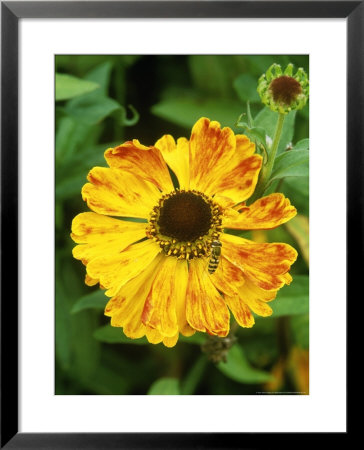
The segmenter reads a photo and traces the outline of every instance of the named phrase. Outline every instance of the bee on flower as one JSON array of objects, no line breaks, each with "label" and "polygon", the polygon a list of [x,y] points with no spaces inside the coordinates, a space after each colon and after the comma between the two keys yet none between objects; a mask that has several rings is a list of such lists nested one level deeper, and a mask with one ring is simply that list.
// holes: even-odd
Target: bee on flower
[{"label": "bee on flower", "polygon": [[[297,251],[286,243],[257,243],[229,233],[229,230],[268,230],[285,223],[296,215],[296,209],[283,194],[276,193],[265,196],[248,205],[247,202],[254,192],[262,165],[262,157],[255,152],[255,146],[245,135],[236,135],[229,127],[221,128],[218,122],[201,117],[193,126],[190,139],[180,138],[176,141],[171,135],[164,135],[152,146],[145,146],[135,139],[105,151],[105,157],[108,167],[94,167],[88,174],[88,183],[82,187],[82,196],[91,211],[79,214],[73,220],[71,237],[77,244],[72,254],[86,266],[86,285],[99,284],[110,299],[105,308],[105,315],[111,317],[111,326],[122,328],[126,336],[135,339],[146,336],[150,343],[174,347],[180,334],[190,337],[197,331],[225,338],[229,332],[231,314],[241,327],[253,327],[254,321],[253,312],[260,316],[269,316],[273,312],[268,303],[275,298],[278,291],[292,280],[289,270],[297,257]],[[170,174],[170,170],[177,176],[179,187],[174,187]],[[142,222],[129,219],[145,219]]]}]

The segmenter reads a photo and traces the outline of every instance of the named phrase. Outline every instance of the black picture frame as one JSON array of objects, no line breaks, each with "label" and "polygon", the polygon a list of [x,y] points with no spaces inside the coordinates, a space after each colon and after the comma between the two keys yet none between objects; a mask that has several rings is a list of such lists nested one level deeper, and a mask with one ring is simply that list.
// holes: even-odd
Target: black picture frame
[{"label": "black picture frame", "polygon": [[[357,252],[363,249],[363,188],[364,108],[364,1],[194,1],[182,2],[149,1],[41,2],[15,2],[1,2],[1,94],[1,280],[1,448],[12,449],[88,449],[185,448],[257,448],[279,434],[281,446],[298,439],[297,434],[243,433],[41,433],[18,433],[18,327],[16,320],[18,311],[17,300],[18,273],[18,153],[18,21],[23,18],[240,18],[347,18],[347,26],[347,223],[347,301],[353,292],[361,292],[359,285],[363,272],[363,263],[357,261]],[[301,445],[313,437],[308,432],[299,437]],[[341,438],[347,437],[349,433],[339,433]]]}]

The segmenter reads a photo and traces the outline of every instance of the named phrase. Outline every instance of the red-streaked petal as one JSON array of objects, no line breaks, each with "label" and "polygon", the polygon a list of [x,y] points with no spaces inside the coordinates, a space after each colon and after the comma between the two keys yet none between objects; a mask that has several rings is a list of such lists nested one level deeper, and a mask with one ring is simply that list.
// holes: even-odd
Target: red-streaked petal
[{"label": "red-streaked petal", "polygon": [[246,304],[240,299],[238,295],[229,296],[225,295],[225,300],[230,310],[234,316],[239,325],[246,328],[250,328],[254,325],[255,321],[253,315],[250,310],[247,304]]},{"label": "red-streaked petal", "polygon": [[206,118],[202,118],[197,121],[192,130],[190,141],[190,188],[199,190],[208,195],[216,193],[215,187],[216,183],[226,171],[226,167],[230,162],[234,155],[236,145],[235,138],[233,131],[228,127],[221,129],[219,123]]},{"label": "red-streaked petal", "polygon": [[215,273],[210,276],[212,282],[217,289],[227,295],[232,296],[236,294],[241,287],[245,282],[244,276],[242,271],[237,267],[225,258],[221,257],[218,267]]},{"label": "red-streaked petal", "polygon": [[262,163],[262,156],[255,154],[240,160],[234,160],[237,162],[229,170],[225,170],[224,176],[219,179],[219,183],[215,183],[213,192],[220,196],[224,196],[230,198],[236,203],[242,202],[249,198],[254,193]]},{"label": "red-streaked petal", "polygon": [[160,192],[153,184],[148,182],[133,174],[117,169],[95,167],[89,172],[88,179],[90,183],[85,184],[82,189],[82,196],[90,208],[97,213],[106,215],[145,218],[149,217],[151,210],[157,203],[160,197]]},{"label": "red-streaked petal", "polygon": [[73,250],[73,256],[77,259],[81,260],[85,265],[91,260],[100,256],[104,256],[119,253],[131,244],[145,237],[145,232],[146,224],[120,220],[98,214],[91,212],[86,212],[77,215],[73,220],[72,225],[72,232],[71,236],[74,241],[79,244]]},{"label": "red-streaked petal", "polygon": [[105,151],[105,158],[110,167],[120,169],[137,175],[144,179],[149,181],[159,188],[161,191],[169,192],[173,190],[173,184],[169,174],[168,169],[162,156],[160,151],[154,147],[147,147],[141,144],[138,140],[134,139],[114,148],[110,148]]},{"label": "red-streaked petal", "polygon": [[242,206],[239,215],[231,216],[224,221],[224,226],[228,228],[246,230],[272,229],[292,219],[297,213],[296,208],[290,204],[290,201],[282,193],[273,193],[256,201],[249,206]]},{"label": "red-streaked petal", "polygon": [[198,331],[207,332],[213,335],[217,335],[223,337],[227,335],[229,331],[229,312],[224,300],[213,285],[208,275],[207,266],[208,262],[204,259],[194,259],[190,261],[189,274],[189,280],[187,288],[186,311],[187,320],[191,327]]},{"label": "red-streaked petal", "polygon": [[120,253],[111,255],[98,257],[90,261],[87,266],[87,273],[91,278],[100,280],[100,284],[107,289],[106,295],[113,296],[130,280],[142,272],[146,266],[150,264],[160,252],[161,248],[154,242],[149,239],[130,246]]},{"label": "red-streaked petal", "polygon": [[154,280],[144,306],[142,317],[142,321],[145,325],[155,329],[164,336],[169,337],[174,336],[178,331],[178,327],[176,311],[176,284],[175,274],[178,261],[177,258],[169,257],[165,257]]},{"label": "red-streaked petal", "polygon": [[255,284],[265,290],[276,290],[282,287],[286,282],[287,278],[286,274],[297,257],[297,253],[295,249],[289,245],[284,243],[257,243],[235,236],[224,233],[220,238],[223,244],[222,250],[223,256],[242,270],[244,275],[250,279]]},{"label": "red-streaked petal", "polygon": [[125,335],[131,338],[138,339],[146,334],[146,327],[142,322],[141,317],[145,301],[156,273],[163,258],[163,255],[159,255],[149,263],[145,262],[143,270],[139,272],[139,274],[129,281],[110,299],[105,308],[105,315],[111,317],[111,325],[115,327],[123,327]]}]

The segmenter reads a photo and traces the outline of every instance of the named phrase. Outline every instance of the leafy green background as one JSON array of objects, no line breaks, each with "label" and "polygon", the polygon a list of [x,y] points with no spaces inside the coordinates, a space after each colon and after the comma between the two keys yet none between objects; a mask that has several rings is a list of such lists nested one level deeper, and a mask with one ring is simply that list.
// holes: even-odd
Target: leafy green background
[{"label": "leafy green background", "polygon": [[145,339],[131,341],[123,335],[120,329],[111,328],[102,312],[107,299],[101,290],[84,285],[85,270],[80,261],[73,260],[71,252],[74,245],[69,236],[72,217],[88,209],[81,198],[80,191],[89,170],[96,165],[106,166],[102,155],[105,149],[136,137],[145,145],[151,145],[164,134],[188,137],[192,126],[199,117],[205,116],[242,133],[235,125],[240,114],[246,113],[248,99],[256,127],[273,137],[276,115],[262,105],[256,92],[257,78],[274,62],[284,65],[290,62],[308,71],[308,56],[298,55],[223,56],[219,55],[166,56],[60,55],[56,57],[56,196],[55,200],[56,248],[56,362],[55,393],[64,395],[83,394],[149,394],[153,395],[228,394],[253,394],[264,391],[301,391],[303,386],[297,380],[302,366],[290,360],[291,350],[299,348],[306,356],[308,351],[308,204],[308,106],[287,116],[273,174],[275,178],[268,191],[278,190],[288,196],[299,212],[299,217],[273,231],[258,233],[243,233],[250,238],[291,243],[300,253],[292,269],[293,283],[280,291],[276,300],[271,303],[274,313],[270,318],[257,318],[253,329],[238,329],[238,341],[229,352],[226,363],[213,364],[200,349],[206,335],[199,333],[190,338],[181,338],[173,349],[147,343]]}]

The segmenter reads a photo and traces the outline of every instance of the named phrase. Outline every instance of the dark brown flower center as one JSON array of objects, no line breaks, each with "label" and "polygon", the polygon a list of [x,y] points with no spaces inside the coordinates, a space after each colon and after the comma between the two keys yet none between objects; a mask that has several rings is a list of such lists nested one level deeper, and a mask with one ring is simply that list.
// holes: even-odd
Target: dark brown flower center
[{"label": "dark brown flower center", "polygon": [[161,234],[183,241],[193,241],[208,233],[211,225],[212,215],[210,206],[202,197],[191,192],[180,192],[166,199],[161,207],[158,222]]},{"label": "dark brown flower center", "polygon": [[289,105],[296,99],[298,95],[302,93],[302,88],[299,82],[293,78],[289,76],[282,76],[273,80],[270,84],[269,88],[272,94],[273,98],[275,102],[284,104]]},{"label": "dark brown flower center", "polygon": [[170,193],[162,195],[157,204],[151,212],[148,224],[146,228],[146,236],[151,239],[157,242],[167,256],[170,256],[188,260],[199,257],[208,257],[211,253],[211,247],[214,240],[218,240],[223,228],[222,225],[222,212],[220,206],[211,198],[201,192],[194,190],[177,190]]}]

